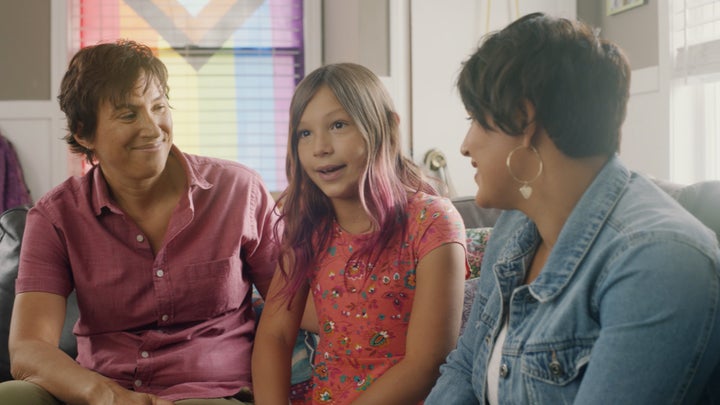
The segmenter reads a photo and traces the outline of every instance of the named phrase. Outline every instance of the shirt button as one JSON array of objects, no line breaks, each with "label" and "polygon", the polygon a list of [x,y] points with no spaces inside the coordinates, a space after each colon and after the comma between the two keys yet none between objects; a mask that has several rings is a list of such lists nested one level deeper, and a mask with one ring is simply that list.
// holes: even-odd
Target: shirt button
[{"label": "shirt button", "polygon": [[142,381],[138,379],[134,381],[134,385],[137,387],[141,387],[142,385]]},{"label": "shirt button", "polygon": [[142,358],[147,358],[149,357],[149,353],[147,351],[143,351],[140,353]]},{"label": "shirt button", "polygon": [[157,277],[161,278],[162,277],[164,276],[164,271],[162,269],[158,269],[156,272]]},{"label": "shirt button", "polygon": [[550,362],[549,366],[551,373],[556,376],[559,376],[563,374],[563,370],[561,365],[557,360]]},{"label": "shirt button", "polygon": [[505,378],[508,376],[509,372],[509,367],[506,365],[508,364],[503,364],[500,366],[499,375],[501,378]]},{"label": "shirt button", "polygon": [[169,318],[169,316],[165,314],[161,316],[161,320],[163,321],[167,321]]},{"label": "shirt button", "polygon": [[144,236],[140,234],[139,233],[136,237],[136,240],[141,243],[144,241]]}]

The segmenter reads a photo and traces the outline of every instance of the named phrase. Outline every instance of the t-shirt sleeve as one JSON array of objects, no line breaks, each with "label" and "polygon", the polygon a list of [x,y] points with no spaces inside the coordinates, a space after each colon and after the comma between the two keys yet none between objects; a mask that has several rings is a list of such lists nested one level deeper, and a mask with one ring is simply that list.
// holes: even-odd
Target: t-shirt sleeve
[{"label": "t-shirt sleeve", "polygon": [[415,207],[411,215],[410,220],[417,228],[416,236],[418,241],[416,250],[418,259],[422,259],[429,252],[442,245],[449,243],[456,243],[461,244],[465,249],[466,245],[466,233],[464,223],[460,214],[449,199],[440,197],[429,197]]}]

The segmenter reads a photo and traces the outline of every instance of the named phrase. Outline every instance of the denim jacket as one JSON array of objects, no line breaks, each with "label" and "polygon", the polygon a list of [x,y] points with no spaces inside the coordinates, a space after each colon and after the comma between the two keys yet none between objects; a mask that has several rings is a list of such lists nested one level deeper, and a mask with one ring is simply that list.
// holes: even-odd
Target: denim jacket
[{"label": "denim jacket", "polygon": [[455,349],[441,368],[441,376],[424,404],[485,404],[487,369],[495,340],[506,316],[509,327],[502,351],[498,392],[500,404],[669,404],[720,403],[720,253],[715,235],[647,179],[631,172],[614,156],[601,171],[570,214],[540,275],[528,286],[522,282],[539,241],[538,229],[523,213],[515,211],[505,212],[496,224],[484,257],[475,299],[466,328]]}]

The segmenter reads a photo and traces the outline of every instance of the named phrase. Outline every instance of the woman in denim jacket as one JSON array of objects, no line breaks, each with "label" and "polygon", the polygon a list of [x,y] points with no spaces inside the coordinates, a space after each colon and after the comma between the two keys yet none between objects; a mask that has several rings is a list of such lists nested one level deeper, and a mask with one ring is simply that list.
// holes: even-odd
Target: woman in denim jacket
[{"label": "woman in denim jacket", "polygon": [[441,369],[442,374],[425,404],[429,404],[657,404],[720,403],[720,253],[715,235],[646,178],[629,170],[616,156],[629,93],[630,69],[619,47],[600,39],[584,24],[534,13],[489,36],[464,65],[457,84],[471,124],[460,151],[476,166],[477,205],[507,209],[497,222],[484,257],[477,294],[464,335]]}]

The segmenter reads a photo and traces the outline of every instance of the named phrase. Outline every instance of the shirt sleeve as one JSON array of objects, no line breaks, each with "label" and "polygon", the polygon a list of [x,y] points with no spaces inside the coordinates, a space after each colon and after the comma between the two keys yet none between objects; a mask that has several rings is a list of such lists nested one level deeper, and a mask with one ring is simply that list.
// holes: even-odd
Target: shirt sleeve
[{"label": "shirt sleeve", "polygon": [[466,233],[462,217],[449,199],[437,197],[430,197],[411,213],[410,221],[417,226],[417,238],[418,242],[417,251],[419,260],[429,252],[442,245],[449,243],[460,243],[465,249],[466,243]]},{"label": "shirt sleeve", "polygon": [[[253,201],[251,212],[256,228],[255,238],[247,241],[242,250],[244,261],[249,265],[252,278],[254,283],[271,280],[277,265],[279,245],[274,236],[274,228],[279,219],[273,198],[260,179],[256,178],[250,185]],[[278,229],[280,235],[282,229]],[[281,222],[278,226],[282,226]]]},{"label": "shirt sleeve", "polygon": [[72,290],[73,286],[67,251],[58,231],[44,211],[42,206],[37,206],[30,209],[27,216],[16,283],[16,293],[29,292],[45,292],[68,296]]},{"label": "shirt sleeve", "polygon": [[599,292],[594,298],[602,326],[574,404],[697,403],[701,392],[708,382],[713,369],[720,360],[720,288],[718,258],[713,259],[682,242],[665,240],[661,243],[650,241],[617,255],[610,265],[605,278],[600,280]]}]

